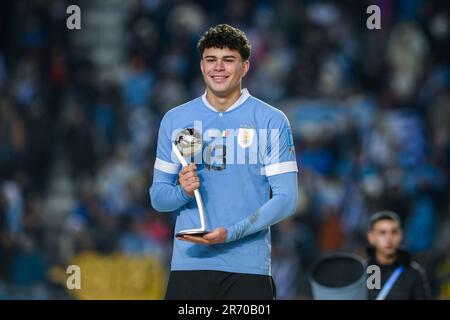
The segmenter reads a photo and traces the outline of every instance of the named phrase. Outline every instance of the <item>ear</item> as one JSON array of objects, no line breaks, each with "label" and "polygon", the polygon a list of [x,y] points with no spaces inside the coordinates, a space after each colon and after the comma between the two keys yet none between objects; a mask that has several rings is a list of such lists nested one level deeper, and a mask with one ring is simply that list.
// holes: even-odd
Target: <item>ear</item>
[{"label": "ear", "polygon": [[250,66],[250,64],[249,60],[245,60],[247,61],[243,61],[243,69],[241,74],[242,78],[245,77],[245,76],[249,70]]},{"label": "ear", "polygon": [[200,64],[200,68],[203,75],[204,72],[203,68],[203,64],[202,61],[203,63],[202,57],[199,62]]}]

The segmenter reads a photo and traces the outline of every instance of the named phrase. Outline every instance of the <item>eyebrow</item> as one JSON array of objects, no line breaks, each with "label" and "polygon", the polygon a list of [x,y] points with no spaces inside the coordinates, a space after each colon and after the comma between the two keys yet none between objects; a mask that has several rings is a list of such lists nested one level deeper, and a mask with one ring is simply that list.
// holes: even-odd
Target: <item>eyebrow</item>
[{"label": "eyebrow", "polygon": [[[232,58],[236,59],[237,57],[233,55],[229,55],[227,56],[223,56],[222,59],[227,59]],[[216,56],[207,55],[209,56],[205,56],[204,59],[211,58],[219,58]]]}]

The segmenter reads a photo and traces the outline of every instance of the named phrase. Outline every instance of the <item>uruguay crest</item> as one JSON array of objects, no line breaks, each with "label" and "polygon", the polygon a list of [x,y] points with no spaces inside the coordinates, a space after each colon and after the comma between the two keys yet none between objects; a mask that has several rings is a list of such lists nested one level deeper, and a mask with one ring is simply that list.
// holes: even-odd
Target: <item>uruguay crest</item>
[{"label": "uruguay crest", "polygon": [[254,137],[255,133],[255,129],[247,128],[239,128],[238,133],[238,138],[237,136],[238,143],[240,147],[245,148],[249,147],[253,142]]}]

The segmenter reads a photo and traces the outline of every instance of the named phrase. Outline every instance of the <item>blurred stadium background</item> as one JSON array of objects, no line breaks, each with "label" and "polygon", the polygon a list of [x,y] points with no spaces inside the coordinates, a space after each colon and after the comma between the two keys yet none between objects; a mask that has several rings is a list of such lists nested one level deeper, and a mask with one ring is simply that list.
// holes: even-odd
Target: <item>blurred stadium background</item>
[{"label": "blurred stadium background", "polygon": [[[294,216],[273,229],[273,272],[280,299],[312,299],[307,277],[308,267],[324,253],[343,251],[365,255],[365,235],[369,215],[381,209],[395,210],[404,222],[404,245],[427,270],[435,299],[450,299],[450,221],[449,190],[450,132],[449,7],[446,1],[424,0],[318,1],[270,0],[230,1],[95,0],[77,1],[53,0],[1,0],[0,8],[0,299],[92,299],[115,298],[159,299],[163,297],[171,252],[173,215],[155,213],[149,202],[148,189],[151,183],[157,131],[161,117],[167,110],[204,92],[196,47],[200,35],[213,24],[228,23],[244,29],[252,44],[251,71],[243,82],[252,94],[280,108],[289,116],[293,130],[299,164],[300,199]],[[366,8],[373,3],[381,7],[382,30],[368,30]],[[72,3],[81,7],[81,30],[68,31],[66,9]],[[68,290],[66,269],[71,263],[81,266],[81,290]]]}]

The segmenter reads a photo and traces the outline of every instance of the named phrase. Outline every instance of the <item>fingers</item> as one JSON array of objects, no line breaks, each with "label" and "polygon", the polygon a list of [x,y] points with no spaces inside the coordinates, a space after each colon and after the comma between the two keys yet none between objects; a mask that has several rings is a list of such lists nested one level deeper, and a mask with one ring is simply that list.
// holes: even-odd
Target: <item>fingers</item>
[{"label": "fingers", "polygon": [[[196,184],[193,184],[187,187],[183,187],[186,192],[190,194],[191,193],[197,189],[198,189],[200,185],[199,183],[194,183]],[[191,196],[193,196],[192,194]]]},{"label": "fingers", "polygon": [[180,240],[186,241],[199,244],[210,244],[209,241],[201,237],[192,236],[188,235],[184,235],[177,238]]},{"label": "fingers", "polygon": [[207,234],[202,237],[191,236],[189,235],[185,235],[178,237],[177,238],[177,239],[194,243],[201,244],[215,244],[224,243],[226,240],[227,236],[227,232],[225,228],[223,227],[219,227]]},{"label": "fingers", "polygon": [[181,184],[183,188],[193,190],[197,189],[200,185],[200,181],[198,177],[192,177],[188,179],[180,179],[180,184]]},{"label": "fingers", "polygon": [[[200,181],[199,178],[200,177],[194,176],[196,177],[184,178],[182,179],[184,183],[184,184],[189,185],[196,183]],[[181,180],[180,181],[181,183]]]},{"label": "fingers", "polygon": [[195,164],[190,164],[187,166],[183,167],[181,171],[180,172],[180,176],[185,176],[183,175],[195,173],[195,171],[197,168]]},{"label": "fingers", "polygon": [[206,240],[210,240],[211,241],[215,240],[218,236],[217,232],[215,231],[208,233],[202,237]]},{"label": "fingers", "polygon": [[184,172],[181,172],[179,176],[180,182],[180,183],[187,184],[191,184],[199,181],[198,177],[195,171],[191,170],[188,170]]},{"label": "fingers", "polygon": [[195,184],[193,184],[187,187],[183,187],[184,191],[187,193],[188,193],[189,196],[194,197],[195,194],[194,191],[199,188],[199,183]]},{"label": "fingers", "polygon": [[199,188],[200,187],[200,183],[198,182],[194,182],[196,183],[193,183],[189,185],[186,187],[189,191],[193,191]]},{"label": "fingers", "polygon": [[226,241],[227,237],[227,232],[226,228],[222,227],[218,227],[211,232],[203,236],[203,238],[209,241],[209,243],[222,243]]},{"label": "fingers", "polygon": [[194,177],[198,176],[197,175],[195,171],[191,170],[187,171],[183,172],[185,173],[182,172],[180,175],[180,177],[185,178],[183,179],[188,179]]},{"label": "fingers", "polygon": [[200,187],[200,181],[197,175],[196,170],[197,168],[195,164],[191,164],[183,168],[179,174],[179,180],[181,185],[186,192],[192,195],[192,192]]}]

